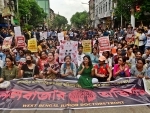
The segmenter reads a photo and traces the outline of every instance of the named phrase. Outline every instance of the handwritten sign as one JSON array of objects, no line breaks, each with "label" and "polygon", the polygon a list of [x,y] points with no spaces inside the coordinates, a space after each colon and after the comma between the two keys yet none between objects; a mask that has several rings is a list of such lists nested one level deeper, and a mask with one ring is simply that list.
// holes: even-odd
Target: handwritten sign
[{"label": "handwritten sign", "polygon": [[92,40],[84,40],[82,41],[83,49],[83,53],[91,53],[92,49],[91,46],[92,48],[91,41]]},{"label": "handwritten sign", "polygon": [[37,46],[37,42],[36,38],[31,38],[33,39],[28,40],[28,50],[30,50],[32,52],[37,52],[38,50]]},{"label": "handwritten sign", "polygon": [[109,37],[102,37],[98,39],[99,43],[99,47],[100,53],[104,52],[105,51],[110,51],[111,49]]}]

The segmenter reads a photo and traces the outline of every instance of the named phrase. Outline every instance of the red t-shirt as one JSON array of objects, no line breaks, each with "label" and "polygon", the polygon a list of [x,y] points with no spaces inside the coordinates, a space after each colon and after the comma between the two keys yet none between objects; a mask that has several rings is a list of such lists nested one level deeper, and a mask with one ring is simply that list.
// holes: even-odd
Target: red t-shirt
[{"label": "red t-shirt", "polygon": [[99,74],[103,74],[107,76],[108,75],[108,71],[106,70],[110,67],[109,66],[108,64],[104,64],[103,66],[94,65],[96,66],[93,68],[97,69],[97,73]]}]

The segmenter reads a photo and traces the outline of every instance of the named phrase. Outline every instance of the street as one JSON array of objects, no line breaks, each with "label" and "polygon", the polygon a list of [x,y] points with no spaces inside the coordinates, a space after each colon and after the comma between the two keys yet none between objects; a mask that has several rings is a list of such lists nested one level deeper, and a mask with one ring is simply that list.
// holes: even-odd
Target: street
[{"label": "street", "polygon": [[[77,110],[72,111],[72,113],[150,113],[150,107],[146,106],[137,106],[135,107],[127,107],[113,108],[108,108],[94,109]],[[39,111],[32,111],[30,110],[26,111],[22,111],[18,110],[16,111],[0,111],[0,113],[71,113],[67,111],[63,111],[65,112],[62,111],[51,111],[47,110]]]}]

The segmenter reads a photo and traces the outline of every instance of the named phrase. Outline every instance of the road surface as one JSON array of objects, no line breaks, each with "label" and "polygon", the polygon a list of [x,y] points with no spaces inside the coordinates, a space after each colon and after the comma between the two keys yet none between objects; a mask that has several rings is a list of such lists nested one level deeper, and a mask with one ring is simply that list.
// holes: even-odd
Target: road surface
[{"label": "road surface", "polygon": [[[135,107],[126,107],[112,108],[106,108],[92,109],[75,110],[71,113],[150,113],[150,107],[146,106],[137,106]],[[30,110],[26,111],[22,111],[16,110],[18,111],[0,111],[0,113],[70,113],[67,111],[62,112],[64,111],[49,111],[51,110],[45,111],[47,110],[39,111],[32,111]]]}]

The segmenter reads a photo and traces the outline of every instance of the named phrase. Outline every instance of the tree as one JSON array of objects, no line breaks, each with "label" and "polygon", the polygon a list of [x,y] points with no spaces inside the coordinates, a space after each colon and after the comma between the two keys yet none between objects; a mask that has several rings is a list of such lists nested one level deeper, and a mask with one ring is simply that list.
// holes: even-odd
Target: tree
[{"label": "tree", "polygon": [[72,16],[70,20],[72,24],[79,28],[80,28],[85,25],[88,24],[88,13],[85,11],[81,12],[77,12]]},{"label": "tree", "polygon": [[[121,19],[120,18],[122,14],[124,20],[128,22],[130,22],[131,14],[131,9],[134,9],[135,13],[135,17],[137,20],[138,21],[144,21],[142,20],[146,21],[148,18],[149,20],[148,16],[147,16],[143,13],[148,12],[150,12],[150,0],[118,0],[114,0],[115,3],[117,1],[117,7],[115,9],[115,17],[116,15],[117,19]],[[140,7],[140,11],[136,11],[136,6],[139,6]]]},{"label": "tree", "polygon": [[58,29],[66,27],[67,22],[68,24],[67,18],[58,14],[58,16],[57,14],[52,22],[53,25],[51,26],[54,28],[60,28]]},{"label": "tree", "polygon": [[24,25],[25,21],[25,17],[27,21],[28,19],[28,22],[27,23],[34,26],[35,28],[38,24],[42,24],[43,26],[44,22],[44,18],[46,18],[46,14],[47,15],[41,7],[40,9],[40,7],[35,0],[19,0],[18,6],[19,8],[19,14],[21,22],[21,25]]}]

